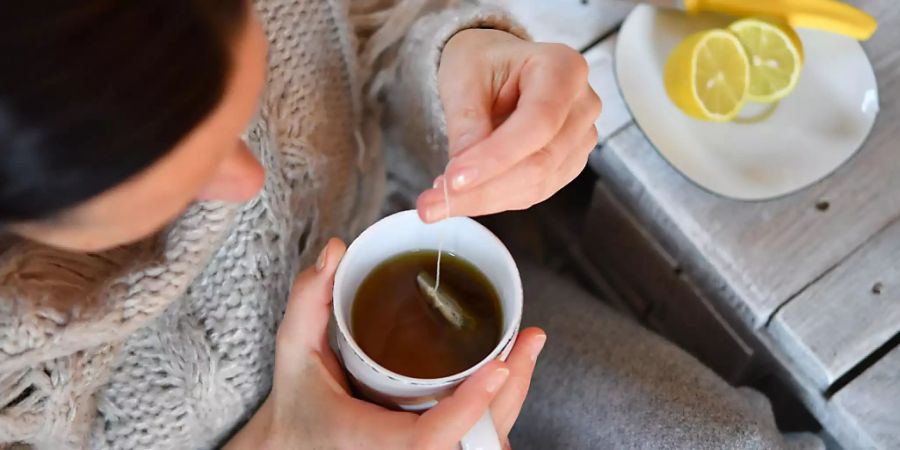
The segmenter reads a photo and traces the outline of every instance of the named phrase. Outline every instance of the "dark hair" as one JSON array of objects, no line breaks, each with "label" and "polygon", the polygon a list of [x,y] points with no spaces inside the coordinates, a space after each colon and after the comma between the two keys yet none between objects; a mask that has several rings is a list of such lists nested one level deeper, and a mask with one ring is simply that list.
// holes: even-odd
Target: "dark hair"
[{"label": "dark hair", "polygon": [[0,17],[0,124],[0,223],[42,219],[78,204],[122,182],[161,158],[213,110],[222,96],[230,73],[232,39],[243,26],[248,1],[244,0],[17,0],[4,3]]}]

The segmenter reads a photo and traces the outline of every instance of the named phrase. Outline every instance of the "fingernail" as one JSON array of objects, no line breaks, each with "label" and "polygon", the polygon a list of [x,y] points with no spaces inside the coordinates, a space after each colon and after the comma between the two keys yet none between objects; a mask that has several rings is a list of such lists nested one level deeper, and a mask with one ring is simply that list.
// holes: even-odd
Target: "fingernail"
[{"label": "fingernail", "polygon": [[537,335],[534,339],[535,342],[532,345],[530,353],[531,358],[532,362],[536,362],[538,357],[542,351],[545,345],[547,338],[546,333],[538,336]]},{"label": "fingernail", "polygon": [[328,245],[327,242],[324,248],[323,248],[318,257],[316,263],[316,272],[320,272],[324,269],[327,262],[327,255]]},{"label": "fingernail", "polygon": [[442,186],[443,180],[443,176],[438,176],[434,181],[432,187],[434,189],[436,189]]},{"label": "fingernail", "polygon": [[451,185],[454,189],[458,190],[464,188],[469,185],[473,183],[476,178],[478,174],[477,168],[471,167],[470,168],[466,168],[459,171],[453,176]]},{"label": "fingernail", "polygon": [[499,368],[492,373],[486,384],[485,390],[489,393],[493,393],[497,391],[505,382],[509,375],[510,371],[506,368]]}]

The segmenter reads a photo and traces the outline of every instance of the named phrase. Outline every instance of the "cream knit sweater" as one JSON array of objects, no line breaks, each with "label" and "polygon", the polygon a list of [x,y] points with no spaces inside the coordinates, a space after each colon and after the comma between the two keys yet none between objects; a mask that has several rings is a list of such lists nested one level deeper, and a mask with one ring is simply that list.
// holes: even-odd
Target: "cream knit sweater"
[{"label": "cream knit sweater", "polygon": [[[256,199],[244,205],[198,203],[166,230],[144,242],[100,254],[71,254],[25,242],[3,242],[0,255],[0,448],[71,449],[196,449],[217,447],[244,424],[270,390],[276,332],[292,280],[299,269],[309,263],[330,235],[350,239],[377,216],[387,191],[385,167],[407,176],[392,177],[395,185],[419,186],[442,169],[445,139],[435,76],[442,46],[458,29],[487,26],[515,32],[504,14],[473,5],[450,5],[444,0],[256,0],[270,41],[268,83],[259,115],[246,137],[268,171],[265,188]],[[415,148],[417,153],[382,153],[383,141],[390,148]]]}]

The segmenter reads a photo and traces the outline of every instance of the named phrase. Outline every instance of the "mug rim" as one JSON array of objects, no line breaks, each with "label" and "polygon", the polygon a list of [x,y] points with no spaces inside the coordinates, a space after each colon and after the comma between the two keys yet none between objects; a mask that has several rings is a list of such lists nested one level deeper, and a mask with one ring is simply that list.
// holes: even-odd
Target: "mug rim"
[{"label": "mug rim", "polygon": [[502,252],[501,256],[511,269],[514,278],[513,299],[519,306],[515,316],[503,333],[500,339],[491,352],[480,361],[463,371],[440,378],[419,378],[402,375],[384,367],[367,355],[358,345],[349,329],[349,325],[342,311],[334,297],[346,276],[347,269],[344,263],[359,249],[358,243],[374,233],[376,227],[385,223],[402,219],[414,214],[417,221],[421,220],[416,210],[405,210],[382,218],[365,229],[348,247],[336,271],[333,291],[332,310],[339,333],[343,336],[348,347],[368,366],[376,370],[389,378],[409,384],[434,386],[452,383],[469,376],[491,361],[497,358],[517,335],[521,324],[523,301],[523,288],[520,271],[508,249],[498,237],[483,225],[468,217],[454,217],[446,220],[455,220],[469,223],[488,235],[491,240],[497,244]]}]

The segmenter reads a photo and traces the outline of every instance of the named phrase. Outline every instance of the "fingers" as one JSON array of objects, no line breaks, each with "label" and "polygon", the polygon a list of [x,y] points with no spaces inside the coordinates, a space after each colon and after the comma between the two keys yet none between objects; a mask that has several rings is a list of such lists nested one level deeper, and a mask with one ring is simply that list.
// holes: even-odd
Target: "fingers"
[{"label": "fingers", "polygon": [[563,187],[573,181],[584,169],[587,165],[591,151],[598,145],[598,131],[592,123],[581,137],[578,144],[576,144],[576,153],[573,157],[566,159],[558,169],[561,182],[559,188]]},{"label": "fingers", "polygon": [[[601,109],[600,100],[590,88],[586,87],[578,101],[573,105],[569,117],[557,136],[544,148],[532,154],[508,171],[474,189],[460,191],[450,190],[451,215],[478,216],[502,211],[524,209],[542,201],[570,182],[579,174],[586,164],[589,153],[597,144],[597,135],[594,123]],[[446,210],[442,186],[443,177],[435,181],[435,188],[422,194],[417,206],[424,221],[431,222],[445,218]]]},{"label": "fingers", "polygon": [[556,44],[543,44],[541,52],[532,55],[521,69],[518,82],[520,95],[515,110],[492,134],[455,158],[451,164],[447,175],[453,190],[472,189],[500,175],[542,148],[557,135],[568,117],[573,102],[580,94],[587,81],[587,66],[580,54],[570,48]]},{"label": "fingers", "polygon": [[417,423],[414,449],[440,449],[453,448],[473,426],[485,412],[508,378],[510,371],[501,361],[493,361],[485,366],[461,384],[451,396],[442,400],[434,407],[422,415]]},{"label": "fingers", "polygon": [[492,414],[499,436],[507,436],[519,415],[529,389],[536,361],[546,341],[546,334],[538,328],[531,328],[521,331],[515,345],[506,362],[510,370],[509,378],[491,404]]},{"label": "fingers", "polygon": [[302,355],[309,352],[330,353],[327,343],[326,330],[331,313],[332,291],[334,275],[339,262],[346,249],[345,243],[332,238],[326,245],[314,266],[300,273],[296,279],[289,298],[284,318],[278,331],[276,347],[276,358],[284,370],[296,365]]},{"label": "fingers", "polygon": [[508,435],[520,412],[529,388],[536,360],[546,341],[546,334],[538,328],[529,328],[520,332],[516,343],[505,364],[495,361],[481,369],[457,388],[455,393],[421,416],[417,427],[415,448],[449,448],[456,444],[471,428],[484,413],[489,404],[499,436],[504,437]]}]

